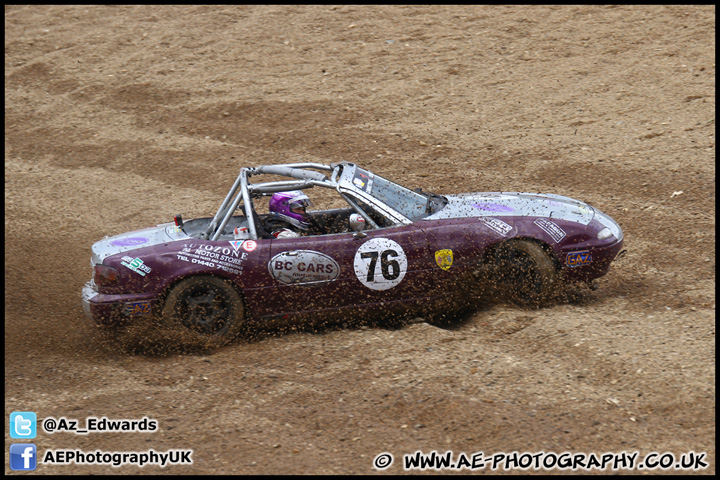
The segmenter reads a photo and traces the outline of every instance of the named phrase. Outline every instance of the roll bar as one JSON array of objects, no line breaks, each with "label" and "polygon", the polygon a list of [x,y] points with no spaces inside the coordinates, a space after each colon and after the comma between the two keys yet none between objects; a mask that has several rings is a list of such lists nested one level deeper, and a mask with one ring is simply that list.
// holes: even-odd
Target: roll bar
[{"label": "roll bar", "polygon": [[[253,195],[308,188],[316,186],[327,188],[337,189],[336,181],[328,179],[325,174],[312,170],[320,170],[330,172],[334,171],[336,165],[327,165],[316,163],[294,163],[279,165],[268,165],[251,168],[241,168],[240,172],[231,189],[205,231],[201,236],[214,241],[218,239],[242,200],[247,219],[250,238],[256,240],[258,238],[252,201]],[[294,178],[298,181],[280,181],[251,184],[249,180],[252,175],[269,174]]]}]

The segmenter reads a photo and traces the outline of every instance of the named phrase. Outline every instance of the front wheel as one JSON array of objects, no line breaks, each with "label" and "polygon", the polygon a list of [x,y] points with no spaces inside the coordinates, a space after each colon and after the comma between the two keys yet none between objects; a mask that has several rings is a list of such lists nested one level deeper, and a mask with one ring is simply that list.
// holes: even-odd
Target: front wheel
[{"label": "front wheel", "polygon": [[167,296],[163,310],[163,320],[174,329],[182,332],[190,341],[202,343],[210,347],[217,347],[225,344],[239,334],[245,323],[245,310],[243,300],[235,288],[228,282],[219,278],[210,276],[200,276],[183,279],[174,286]]},{"label": "front wheel", "polygon": [[553,298],[560,287],[561,281],[553,258],[537,243],[522,239],[514,239],[506,242],[499,246],[495,254],[496,279],[503,292],[512,302],[524,306],[541,306]]}]

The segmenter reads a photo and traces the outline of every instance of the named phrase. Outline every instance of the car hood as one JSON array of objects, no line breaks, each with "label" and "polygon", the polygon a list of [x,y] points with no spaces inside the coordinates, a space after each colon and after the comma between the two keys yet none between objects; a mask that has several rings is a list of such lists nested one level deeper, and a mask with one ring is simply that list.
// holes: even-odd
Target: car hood
[{"label": "car hood", "polygon": [[568,197],[552,194],[541,194],[517,192],[483,192],[454,195],[446,195],[448,202],[446,206],[434,214],[425,218],[429,220],[439,219],[488,216],[495,217],[529,216],[536,217],[545,217],[576,222],[585,225],[589,224],[595,213],[594,209],[586,203]]},{"label": "car hood", "polygon": [[91,261],[93,265],[101,263],[107,257],[117,254],[151,246],[189,238],[182,230],[173,223],[168,223],[133,231],[105,238],[93,244]]}]

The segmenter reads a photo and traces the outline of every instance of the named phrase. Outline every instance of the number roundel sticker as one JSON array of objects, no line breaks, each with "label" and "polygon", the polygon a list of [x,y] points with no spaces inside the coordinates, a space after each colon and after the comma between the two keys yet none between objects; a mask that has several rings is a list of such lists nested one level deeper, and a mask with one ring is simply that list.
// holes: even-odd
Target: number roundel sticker
[{"label": "number roundel sticker", "polygon": [[386,290],[397,286],[403,279],[407,271],[408,263],[405,252],[397,242],[384,238],[373,238],[362,244],[356,252],[354,260],[354,271],[359,281],[367,287],[373,290]]}]

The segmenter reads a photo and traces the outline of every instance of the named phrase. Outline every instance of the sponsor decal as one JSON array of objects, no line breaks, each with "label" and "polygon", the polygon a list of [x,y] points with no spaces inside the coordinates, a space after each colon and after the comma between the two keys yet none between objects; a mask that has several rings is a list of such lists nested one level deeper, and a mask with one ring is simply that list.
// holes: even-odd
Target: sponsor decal
[{"label": "sponsor decal", "polygon": [[374,174],[357,167],[353,179],[353,183],[358,189],[367,193],[371,193],[373,185],[374,180]]},{"label": "sponsor decal", "polygon": [[515,210],[515,209],[509,206],[500,204],[490,203],[477,203],[471,205],[474,207],[483,210],[497,212],[511,212]]},{"label": "sponsor decal", "polygon": [[182,233],[182,228],[176,225],[171,225],[167,227],[166,227],[165,231],[168,236],[173,236]]},{"label": "sponsor decal", "polygon": [[250,252],[254,251],[257,247],[257,242],[253,240],[246,240],[242,243],[242,247],[245,251]]},{"label": "sponsor decal", "polygon": [[372,238],[361,245],[356,252],[354,260],[354,271],[359,281],[365,286],[373,290],[386,290],[397,286],[403,279],[407,271],[408,261],[405,252],[397,242],[384,238]]},{"label": "sponsor decal", "polygon": [[133,258],[129,256],[122,257],[121,265],[122,265],[139,274],[143,276],[151,272],[151,268],[144,264],[140,258]]},{"label": "sponsor decal", "polygon": [[229,242],[230,244],[236,252],[239,249],[244,241],[242,240],[235,240]]},{"label": "sponsor decal", "polygon": [[566,235],[566,232],[560,228],[557,224],[546,218],[539,218],[534,221],[535,226],[536,225],[548,234],[556,243],[561,241]]},{"label": "sponsor decal", "polygon": [[576,252],[569,253],[566,260],[566,264],[570,267],[575,267],[579,266],[588,265],[592,262],[592,254],[588,251],[582,251]]},{"label": "sponsor decal", "polygon": [[435,260],[439,267],[443,270],[449,270],[452,265],[453,261],[453,251],[449,249],[443,249],[435,252]]},{"label": "sponsor decal", "polygon": [[151,303],[148,301],[139,301],[137,302],[130,302],[124,304],[124,313],[129,316],[142,315],[151,314]]},{"label": "sponsor decal", "polygon": [[117,246],[134,246],[143,244],[148,242],[150,239],[143,237],[130,237],[126,238],[122,238],[111,242],[112,245]]},{"label": "sponsor decal", "polygon": [[493,218],[489,217],[478,217],[478,221],[483,223],[490,229],[503,236],[505,236],[511,231],[513,227],[505,222],[498,219]]},{"label": "sponsor decal", "polygon": [[315,284],[321,282],[329,282],[334,280],[339,276],[340,268],[336,261],[329,256],[320,252],[305,250],[290,251],[283,252],[273,257],[268,264],[269,273],[280,283],[288,285],[295,284]]},{"label": "sponsor decal", "polygon": [[177,258],[182,261],[214,268],[237,275],[242,274],[243,268],[243,261],[248,258],[248,253],[240,251],[236,245],[231,240],[230,244],[233,248],[225,246],[212,244],[184,244],[182,250],[177,253]]}]

